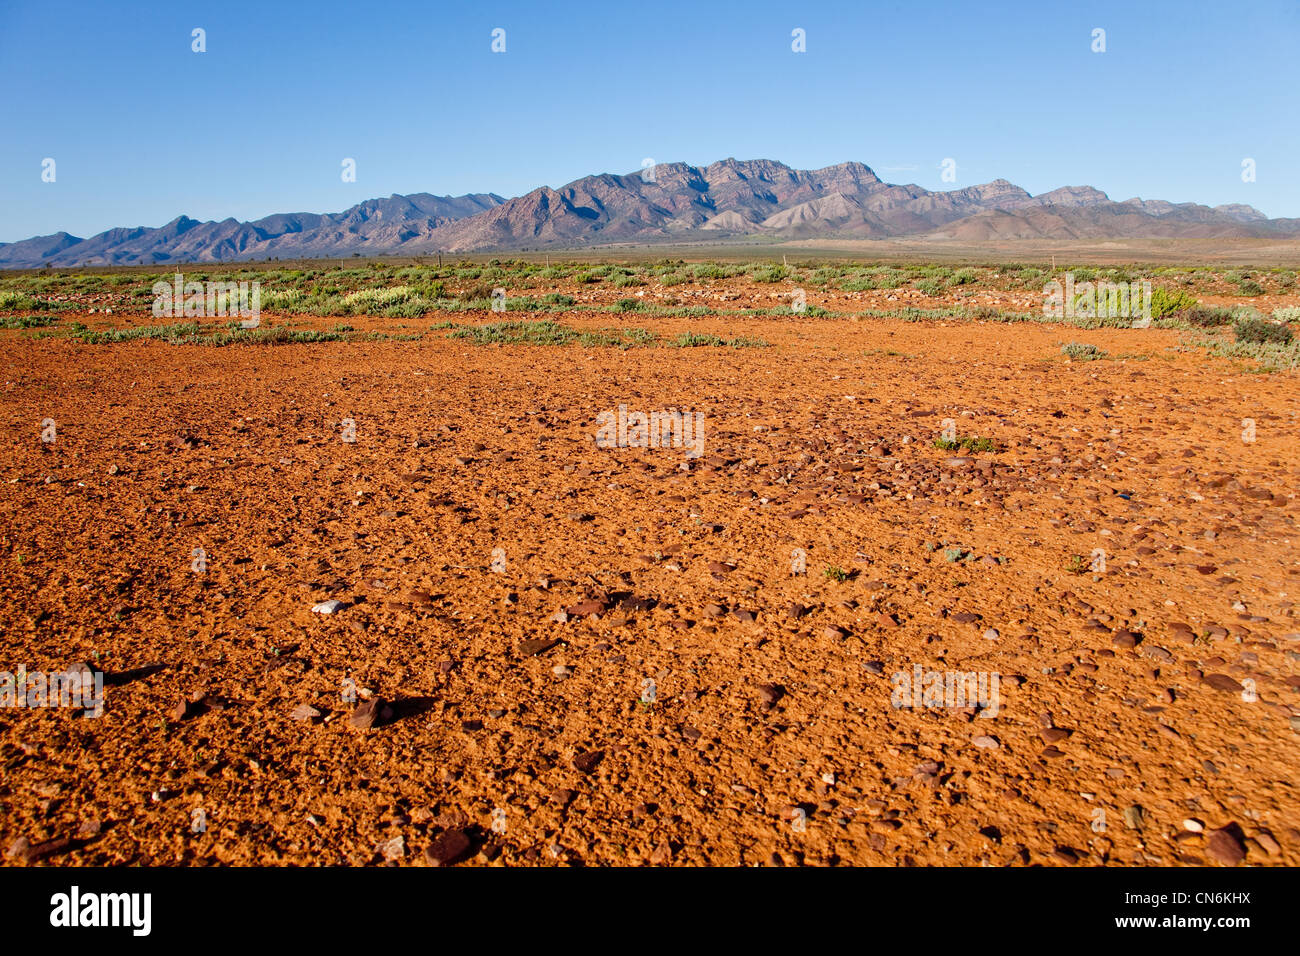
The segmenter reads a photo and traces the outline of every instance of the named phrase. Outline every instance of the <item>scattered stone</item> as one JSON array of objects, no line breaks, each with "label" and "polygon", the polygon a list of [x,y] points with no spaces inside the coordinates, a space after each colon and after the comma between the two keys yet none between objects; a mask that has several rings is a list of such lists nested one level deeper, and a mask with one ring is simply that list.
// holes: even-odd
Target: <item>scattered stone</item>
[{"label": "scattered stone", "polygon": [[380,856],[387,862],[394,862],[404,857],[405,853],[404,837],[401,834],[389,840],[380,843],[376,849]]},{"label": "scattered stone", "polygon": [[1143,827],[1144,817],[1143,809],[1137,805],[1133,805],[1126,808],[1123,812],[1123,817],[1125,825],[1128,829],[1139,830]]},{"label": "scattered stone", "polygon": [[18,837],[10,846],[6,852],[6,856],[24,864],[31,864],[66,851],[74,847],[74,841],[69,838],[56,838],[33,844],[25,837]]},{"label": "scattered stone", "polygon": [[1124,629],[1120,629],[1115,631],[1112,637],[1112,644],[1116,646],[1128,649],[1134,648],[1140,640],[1139,636],[1130,630]]},{"label": "scattered stone", "polygon": [[996,629],[990,627],[984,631],[983,635],[984,639],[995,641],[999,639],[1001,633]]},{"label": "scattered stone", "polygon": [[327,615],[335,613],[345,607],[342,601],[335,599],[331,599],[314,605],[311,609],[313,613]]},{"label": "scattered stone", "polygon": [[1234,831],[1234,827],[1230,825],[1210,832],[1206,844],[1206,852],[1215,860],[1225,866],[1236,866],[1246,858],[1246,849],[1244,843]]},{"label": "scattered stone", "polygon": [[391,708],[387,707],[382,698],[376,696],[359,704],[348,719],[349,725],[356,729],[363,730],[368,730],[381,724],[392,717]]},{"label": "scattered stone", "polygon": [[321,712],[308,704],[304,703],[298,705],[291,711],[289,716],[294,720],[303,721],[309,721],[321,717]]},{"label": "scattered stone", "polygon": [[996,737],[985,735],[980,735],[973,738],[972,743],[977,747],[983,749],[999,749],[1000,743]]},{"label": "scattered stone", "polygon": [[784,689],[776,685],[767,683],[755,684],[755,691],[756,689],[761,705],[765,708],[770,708],[776,704],[784,694]]},{"label": "scattered stone", "polygon": [[1186,831],[1193,833],[1200,833],[1204,831],[1204,824],[1199,820],[1192,818],[1188,818],[1183,821],[1183,826]]},{"label": "scattered stone", "polygon": [[604,752],[598,750],[581,753],[575,756],[573,760],[573,767],[580,772],[588,774],[592,773],[605,756]]},{"label": "scattered stone", "polygon": [[551,639],[540,638],[522,641],[519,647],[519,654],[526,657],[538,655],[556,646],[561,642],[557,639]]},{"label": "scattered stone", "polygon": [[1216,673],[1207,675],[1203,678],[1204,683],[1217,690],[1232,692],[1241,692],[1243,688],[1238,682],[1231,677],[1225,674]]},{"label": "scattered stone", "polygon": [[471,841],[467,833],[460,829],[451,829],[441,834],[425,849],[424,854],[425,861],[431,866],[442,866],[451,865],[460,860],[467,854],[471,846]]}]

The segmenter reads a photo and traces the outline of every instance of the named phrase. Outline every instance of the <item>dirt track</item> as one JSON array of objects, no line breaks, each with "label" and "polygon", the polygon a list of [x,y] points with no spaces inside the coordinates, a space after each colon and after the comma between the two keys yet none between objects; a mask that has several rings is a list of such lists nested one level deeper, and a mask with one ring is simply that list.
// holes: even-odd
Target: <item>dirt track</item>
[{"label": "dirt track", "polygon": [[[980,323],[707,318],[638,320],[647,328],[763,337],[770,349],[477,346],[456,339],[215,348],[144,342],[92,346],[3,335],[0,670],[59,670],[79,661],[108,673],[103,717],[87,720],[65,710],[0,709],[0,840],[75,838],[47,860],[90,864],[423,862],[432,857],[513,863],[1167,864],[1225,862],[1300,865],[1300,801],[1294,785],[1300,722],[1300,624],[1296,620],[1300,395],[1293,376],[1254,375],[1178,345],[1179,332]],[[596,417],[625,403],[631,411],[691,410],[704,415],[704,450],[596,447]],[[996,717],[969,707],[892,707],[893,674],[999,674]],[[371,730],[350,727],[349,680],[392,706]],[[947,420],[1003,449],[970,454],[933,447]],[[1069,363],[1059,349],[1068,340],[1150,358]],[[572,326],[609,326],[611,317],[570,316]],[[346,606],[328,617],[310,609],[330,598]],[[55,442],[40,441],[42,419],[58,423]],[[791,574],[794,550],[806,553],[806,575]],[[1243,418],[1256,421],[1256,441],[1242,441]],[[302,703],[322,716],[295,720]]]}]

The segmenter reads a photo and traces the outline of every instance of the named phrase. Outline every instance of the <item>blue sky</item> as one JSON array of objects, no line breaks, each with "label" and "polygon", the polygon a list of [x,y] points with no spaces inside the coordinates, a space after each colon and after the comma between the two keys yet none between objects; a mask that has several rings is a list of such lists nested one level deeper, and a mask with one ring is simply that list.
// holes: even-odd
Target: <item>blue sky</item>
[{"label": "blue sky", "polygon": [[[460,3],[416,2],[85,2],[0,0],[0,242],[64,230],[83,237],[113,226],[160,225],[176,216],[251,219],[279,211],[338,212],[363,199],[407,192],[520,194],[542,184],[557,186],[589,173],[636,171],[644,158],[701,164],[727,157],[776,159],[803,169],[860,159],[888,180],[943,190],[1004,177],[1036,193],[1064,185],[1093,184],[1113,197],[1252,204],[1271,216],[1300,216],[1299,4],[1294,1],[1117,3],[829,2]],[[941,182],[940,163],[949,156],[957,162],[956,183]],[[340,181],[343,158],[356,159],[357,182]],[[191,52],[194,27],[206,30],[207,53]],[[491,52],[491,30],[506,30],[506,53]],[[790,50],[794,28],[806,30],[806,54]],[[1092,30],[1106,30],[1106,53],[1092,53]],[[56,160],[56,182],[40,181],[44,158]],[[1242,182],[1242,159],[1256,160],[1256,182]]]}]

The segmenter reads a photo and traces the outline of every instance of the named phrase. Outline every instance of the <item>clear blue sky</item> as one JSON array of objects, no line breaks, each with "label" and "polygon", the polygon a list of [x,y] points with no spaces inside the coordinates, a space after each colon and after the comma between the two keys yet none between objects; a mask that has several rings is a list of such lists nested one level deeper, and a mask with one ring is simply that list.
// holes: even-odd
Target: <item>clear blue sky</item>
[{"label": "clear blue sky", "polygon": [[[0,242],[64,230],[83,237],[113,226],[160,225],[176,216],[251,219],[279,211],[337,212],[365,198],[411,192],[520,194],[543,184],[557,186],[589,173],[635,171],[644,158],[701,164],[727,157],[776,159],[803,169],[860,159],[886,179],[940,190],[1006,178],[1036,193],[1064,185],[1093,184],[1113,197],[1250,203],[1271,216],[1300,216],[1300,5],[1295,0],[1136,2],[766,2],[384,2],[102,2],[98,0],[0,0]],[[957,161],[957,183],[941,182],[940,163],[948,156]],[[357,160],[357,183],[340,181],[343,157]],[[491,30],[506,29],[506,53],[491,53]],[[190,51],[194,27],[206,29],[207,53]],[[791,52],[792,29],[806,30],[807,53]],[[1257,160],[1257,182],[1241,182],[1244,157]],[[41,183],[41,162],[56,159],[56,183]],[[1091,52],[1091,32],[1106,29],[1106,53]]]}]

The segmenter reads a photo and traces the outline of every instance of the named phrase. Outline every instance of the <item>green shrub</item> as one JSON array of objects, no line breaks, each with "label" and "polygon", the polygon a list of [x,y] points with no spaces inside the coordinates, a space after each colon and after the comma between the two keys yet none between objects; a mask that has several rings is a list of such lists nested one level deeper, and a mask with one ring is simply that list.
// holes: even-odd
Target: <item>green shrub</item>
[{"label": "green shrub", "polygon": [[1087,361],[1096,360],[1104,357],[1107,353],[1095,345],[1075,342],[1071,342],[1062,346],[1062,353],[1074,360]]},{"label": "green shrub", "polygon": [[1271,343],[1286,344],[1292,340],[1292,331],[1288,325],[1271,321],[1262,317],[1242,316],[1234,325],[1235,339],[1237,343]]},{"label": "green shrub", "polygon": [[1199,303],[1196,297],[1180,290],[1170,290],[1158,287],[1153,290],[1151,296],[1151,318],[1160,319],[1191,309]]},{"label": "green shrub", "polygon": [[751,274],[752,280],[759,283],[774,283],[782,280],[788,277],[790,273],[789,270],[782,266],[773,266],[773,267],[755,272]]},{"label": "green shrub", "polygon": [[1246,278],[1241,281],[1238,285],[1238,291],[1240,295],[1250,297],[1259,296],[1264,294],[1264,290],[1258,282],[1252,279]]},{"label": "green shrub", "polygon": [[1278,322],[1300,322],[1300,307],[1281,307],[1273,311],[1273,319]]},{"label": "green shrub", "polygon": [[1233,318],[1232,310],[1220,307],[1197,305],[1183,313],[1181,318],[1191,325],[1204,328],[1221,326],[1229,324]]}]

